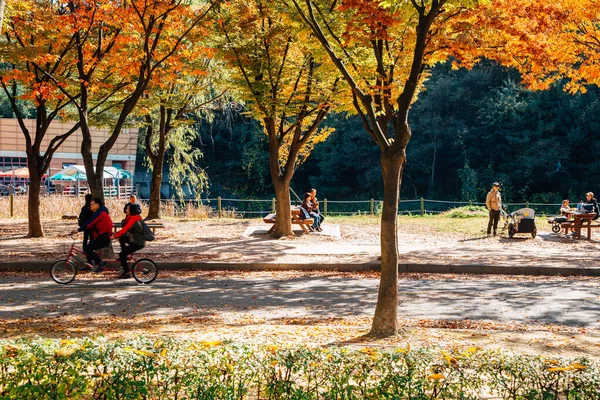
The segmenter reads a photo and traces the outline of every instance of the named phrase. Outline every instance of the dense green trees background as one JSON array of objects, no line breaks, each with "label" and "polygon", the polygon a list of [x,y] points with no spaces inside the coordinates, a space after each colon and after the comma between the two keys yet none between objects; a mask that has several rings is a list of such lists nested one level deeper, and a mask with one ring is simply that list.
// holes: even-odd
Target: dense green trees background
[{"label": "dense green trees background", "polygon": [[[590,86],[586,94],[568,95],[560,84],[547,91],[534,92],[523,89],[517,72],[499,66],[492,62],[483,62],[470,71],[463,69],[453,70],[450,62],[435,66],[410,114],[413,135],[408,147],[408,160],[402,186],[402,199],[424,198],[443,200],[464,200],[483,201],[491,183],[497,181],[502,183],[506,201],[557,202],[567,197],[574,201],[582,200],[586,191],[600,192],[600,89]],[[209,176],[208,197],[272,198],[273,191],[268,169],[266,136],[256,135],[261,126],[237,108],[219,112],[211,123],[198,121],[199,137],[195,144],[204,154],[201,164]],[[343,200],[381,198],[383,190],[378,148],[369,142],[357,117],[336,114],[328,117],[326,124],[337,128],[325,143],[318,144],[306,164],[300,166],[291,187],[299,193],[314,187],[319,188],[319,197]],[[144,176],[143,151],[138,156],[137,176]],[[10,109],[2,98],[0,108],[4,117],[12,117]]]},{"label": "dense green trees background", "polygon": [[[558,202],[566,197],[579,202],[587,191],[599,191],[598,180],[600,173],[600,90],[591,86],[586,94],[568,95],[560,84],[547,91],[534,92],[523,89],[517,72],[499,66],[492,62],[484,62],[470,71],[465,69],[453,70],[450,62],[435,66],[411,113],[412,138],[408,148],[408,160],[402,187],[402,199],[423,197],[441,200],[463,200],[482,201],[494,180],[502,183],[506,201]],[[295,176],[292,186],[296,192],[318,187],[321,197],[332,199],[380,199],[383,189],[378,149],[370,144],[357,117],[335,114],[325,122],[337,129],[326,142],[317,146],[306,164],[302,165]],[[210,178],[210,196],[271,197],[273,192],[268,178],[266,141],[251,132],[260,128],[257,123],[238,114],[227,113],[218,116],[212,124],[200,124],[201,139],[198,143],[204,154],[203,164]]]}]

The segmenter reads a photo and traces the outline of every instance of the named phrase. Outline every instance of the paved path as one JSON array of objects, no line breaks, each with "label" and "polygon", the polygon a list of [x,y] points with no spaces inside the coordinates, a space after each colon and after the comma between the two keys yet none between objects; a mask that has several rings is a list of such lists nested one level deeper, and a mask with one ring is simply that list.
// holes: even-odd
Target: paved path
[{"label": "paved path", "polygon": [[[159,277],[151,286],[136,285],[133,281],[115,281],[110,275],[100,276],[95,279],[79,279],[69,286],[60,286],[39,275],[27,278],[6,276],[0,279],[0,319],[16,319],[28,317],[137,315],[160,316],[251,316],[274,320],[285,317],[372,316],[375,307],[378,279],[368,275],[342,274],[323,276],[292,274],[280,277],[251,274],[223,274],[216,278],[198,272],[182,278]],[[541,323],[600,328],[600,279],[574,280],[565,278],[545,280],[538,279],[500,280],[489,278],[463,280],[453,279],[424,279],[402,278],[399,285],[401,304],[399,312],[402,317],[419,319],[486,320],[497,322]]]}]

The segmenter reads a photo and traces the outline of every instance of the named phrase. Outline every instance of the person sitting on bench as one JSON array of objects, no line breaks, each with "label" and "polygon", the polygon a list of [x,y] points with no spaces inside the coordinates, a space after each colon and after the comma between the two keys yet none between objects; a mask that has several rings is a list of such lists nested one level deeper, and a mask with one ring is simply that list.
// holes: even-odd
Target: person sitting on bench
[{"label": "person sitting on bench", "polygon": [[596,220],[600,217],[600,213],[598,203],[596,198],[594,198],[594,194],[593,192],[589,192],[587,193],[586,194],[586,201],[585,205],[586,205],[590,208],[591,208],[590,212],[595,213],[595,217],[591,219]]},{"label": "person sitting on bench", "polygon": [[318,199],[316,198],[317,190],[313,188],[310,192],[311,196],[312,196],[311,200],[313,203],[315,210],[319,217],[319,229],[323,223],[325,216],[320,211]]},{"label": "person sitting on bench", "polygon": [[305,193],[303,202],[300,208],[308,213],[308,218],[312,217],[314,222],[310,229],[321,231],[323,230],[320,227],[320,218],[318,212],[315,208],[315,206],[313,202],[311,193]]},{"label": "person sitting on bench", "polygon": [[127,214],[127,210],[130,206],[135,205],[139,206],[140,210],[141,209],[141,205],[137,202],[137,196],[132,194],[129,199],[129,202],[126,203],[123,210],[123,213]]},{"label": "person sitting on bench", "polygon": [[569,201],[570,200],[566,199],[562,201],[562,204],[560,210],[561,214],[567,213],[571,211],[570,204],[569,206]]}]

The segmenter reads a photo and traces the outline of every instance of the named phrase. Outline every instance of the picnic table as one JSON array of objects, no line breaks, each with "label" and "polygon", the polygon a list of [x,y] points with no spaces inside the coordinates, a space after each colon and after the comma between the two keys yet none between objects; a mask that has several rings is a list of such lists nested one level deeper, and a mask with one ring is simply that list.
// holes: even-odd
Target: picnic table
[{"label": "picnic table", "polygon": [[[312,218],[305,219],[301,219],[301,213],[299,209],[292,209],[291,214],[292,224],[298,224],[305,233],[310,234],[309,229],[312,230],[310,227],[314,224],[314,219]],[[275,228],[276,213],[272,213],[263,218],[264,223],[274,224],[269,230],[268,233],[272,233]]]},{"label": "picnic table", "polygon": [[569,230],[573,230],[575,239],[581,239],[581,231],[583,227],[587,227],[587,239],[590,240],[591,238],[591,230],[594,228],[600,228],[600,224],[596,222],[592,219],[596,217],[596,213],[590,212],[579,212],[574,210],[572,211],[563,211],[564,214],[573,218],[573,220],[561,223],[561,227],[565,228],[565,235]]},{"label": "picnic table", "polygon": [[[146,222],[146,224],[152,231],[154,234],[156,229],[163,229],[165,228],[164,224],[157,222]],[[120,222],[113,222],[113,227],[115,233],[116,231],[122,227],[122,223]]]}]

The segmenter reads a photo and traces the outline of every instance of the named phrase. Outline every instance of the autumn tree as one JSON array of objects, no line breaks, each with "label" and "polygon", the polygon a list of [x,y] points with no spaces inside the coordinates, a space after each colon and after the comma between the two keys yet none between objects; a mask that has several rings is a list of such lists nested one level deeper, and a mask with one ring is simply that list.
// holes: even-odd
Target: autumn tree
[{"label": "autumn tree", "polygon": [[[461,23],[460,47],[455,46],[453,54],[462,66],[470,67],[482,56],[519,70],[523,77],[523,83],[530,89],[545,90],[561,80],[565,82],[565,90],[571,93],[586,91],[585,85],[600,85],[600,8],[597,0],[557,0],[552,2],[495,0],[468,11],[465,22]],[[485,35],[482,26],[486,29]]]},{"label": "autumn tree", "polygon": [[249,113],[261,121],[264,134],[268,136],[269,168],[275,191],[277,216],[274,231],[276,237],[292,235],[290,184],[296,170],[308,157],[314,145],[324,140],[331,130],[318,128],[337,100],[339,76],[329,61],[317,50],[306,45],[308,33],[294,15],[290,15],[291,8],[284,2],[274,2],[259,0],[236,0],[225,3],[218,11],[221,40],[218,54],[232,69],[232,84],[239,96],[247,102]]},{"label": "autumn tree", "polygon": [[[532,41],[525,46],[524,38],[510,33],[510,13],[506,13],[502,6],[512,2],[511,9],[525,8],[536,2],[541,8],[548,3],[528,1],[426,0],[346,0],[341,2],[321,0],[292,0],[301,18],[314,35],[312,42],[321,46],[328,54],[350,87],[356,113],[360,116],[365,130],[376,142],[381,152],[381,163],[384,185],[383,207],[381,221],[381,279],[376,309],[371,331],[375,335],[389,335],[397,333],[398,288],[397,284],[398,256],[398,242],[397,229],[399,194],[406,157],[406,149],[412,134],[408,121],[409,110],[431,65],[452,55],[462,60],[476,62],[479,56],[495,54],[494,59],[513,65],[527,60],[528,53],[519,52],[524,49],[530,52],[540,47]],[[530,77],[543,78],[544,69],[532,69]],[[503,17],[509,18],[500,27],[496,22]],[[496,34],[501,34],[504,41],[497,40]]]},{"label": "autumn tree", "polygon": [[[86,21],[85,26],[90,26],[94,29],[77,29],[74,34],[74,43],[77,50],[76,70],[70,83],[64,84],[55,79],[57,86],[76,108],[83,136],[81,150],[89,186],[94,195],[103,198],[102,177],[107,158],[123,129],[129,122],[130,116],[160,67],[165,63],[177,62],[174,58],[181,49],[182,42],[193,30],[198,29],[212,7],[212,3],[198,2],[192,3],[182,0],[148,0],[110,1],[99,3],[80,0],[66,1],[74,25]],[[95,164],[92,152],[92,137],[89,130],[92,125],[108,126],[111,133],[107,140],[100,145]]]},{"label": "autumn tree", "polygon": [[[157,71],[156,78],[148,87],[145,95],[140,103],[138,113],[143,116],[145,123],[145,135],[144,140],[146,152],[152,171],[150,187],[150,199],[147,219],[160,219],[161,194],[160,190],[163,177],[163,169],[166,153],[170,148],[173,155],[170,170],[171,183],[185,181],[199,195],[203,186],[207,183],[207,177],[203,170],[196,168],[196,162],[201,156],[200,149],[193,149],[191,145],[198,133],[193,126],[195,117],[210,116],[212,104],[223,96],[224,92],[217,89],[215,83],[216,68],[221,67],[210,60],[213,51],[191,38],[182,47],[178,61]],[[182,185],[176,185],[180,196],[184,195]]]},{"label": "autumn tree", "polygon": [[[71,124],[67,131],[59,135],[49,135],[48,130],[53,121],[65,118],[67,109],[71,106],[72,100],[65,97],[53,84],[52,80],[43,71],[52,71],[53,75],[61,78],[69,75],[75,58],[72,37],[67,27],[69,23],[66,9],[62,5],[51,2],[14,2],[7,17],[5,33],[5,38],[0,45],[1,56],[4,63],[0,71],[1,84],[24,136],[26,145],[27,162],[30,178],[28,202],[28,237],[42,237],[44,233],[39,213],[41,185],[41,179],[47,172],[54,154],[58,149],[79,127],[79,123]],[[34,103],[36,119],[34,128],[30,129],[27,123],[23,103]]]}]

